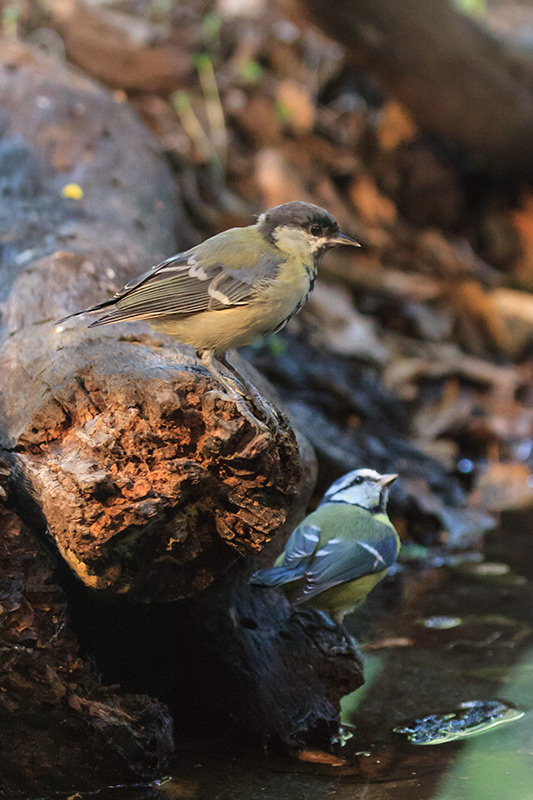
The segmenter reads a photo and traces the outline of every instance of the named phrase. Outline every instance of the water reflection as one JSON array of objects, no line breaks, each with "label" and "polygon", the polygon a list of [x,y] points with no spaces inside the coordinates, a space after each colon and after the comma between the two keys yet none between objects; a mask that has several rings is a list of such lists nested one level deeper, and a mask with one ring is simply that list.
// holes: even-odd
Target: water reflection
[{"label": "water reflection", "polygon": [[[97,800],[177,800],[182,797],[192,800],[508,800],[532,800],[533,796],[533,650],[533,537],[528,533],[533,526],[521,516],[516,527],[488,535],[483,563],[472,559],[410,561],[400,576],[395,576],[349,624],[364,652],[366,684],[343,701],[344,735],[340,737],[336,762],[326,763],[298,760],[289,754],[246,751],[243,742],[204,739],[181,747],[172,769],[175,778],[163,784],[99,792]],[[450,714],[465,700],[500,701],[526,714],[471,738],[423,748],[392,732],[409,721],[435,714]]]}]

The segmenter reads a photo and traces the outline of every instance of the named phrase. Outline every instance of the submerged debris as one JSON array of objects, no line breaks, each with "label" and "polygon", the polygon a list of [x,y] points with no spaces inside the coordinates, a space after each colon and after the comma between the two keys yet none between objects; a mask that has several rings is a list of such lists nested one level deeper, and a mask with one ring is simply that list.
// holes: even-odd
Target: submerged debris
[{"label": "submerged debris", "polygon": [[447,630],[461,625],[463,621],[461,617],[439,616],[432,616],[419,621],[424,627],[435,630]]},{"label": "submerged debris", "polygon": [[454,712],[447,714],[434,714],[414,721],[405,725],[394,728],[394,732],[406,735],[412,744],[420,745],[441,744],[483,733],[498,725],[520,719],[525,712],[503,702],[495,700],[484,701],[480,700],[464,701]]}]

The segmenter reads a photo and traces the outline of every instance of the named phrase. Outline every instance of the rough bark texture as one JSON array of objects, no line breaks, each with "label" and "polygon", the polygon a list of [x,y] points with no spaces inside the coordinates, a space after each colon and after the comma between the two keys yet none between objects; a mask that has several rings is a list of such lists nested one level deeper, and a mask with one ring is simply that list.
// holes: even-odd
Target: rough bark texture
[{"label": "rough bark texture", "polygon": [[207,633],[205,640],[221,666],[219,670],[225,674],[228,690],[224,698],[227,714],[241,727],[262,737],[272,736],[293,747],[315,745],[328,748],[339,731],[339,699],[363,685],[363,664],[355,647],[349,645],[338,627],[327,627],[321,617],[311,610],[293,610],[280,590],[267,590],[248,584],[249,570],[233,571],[229,579],[210,590],[194,605],[199,629]]},{"label": "rough bark texture", "polygon": [[[118,683],[132,691],[152,693],[167,703],[177,723],[177,736],[185,736],[191,732],[240,730],[262,742],[272,737],[291,746],[317,745],[327,748],[339,729],[339,698],[363,684],[362,663],[355,649],[348,647],[339,628],[328,628],[315,613],[293,613],[282,592],[249,586],[248,579],[252,566],[249,559],[236,565],[201,594],[184,603],[144,604],[105,601],[99,593],[91,592],[77,582],[69,588],[70,610],[84,650],[92,652],[107,682]],[[298,491],[304,504],[315,483],[312,452],[304,440],[299,442],[307,469]],[[277,536],[261,553],[255,566],[270,564],[283,546],[283,536]],[[302,511],[294,507],[288,519],[288,529],[300,521]]]},{"label": "rough bark texture", "polygon": [[451,2],[440,0],[409,0],[399,3],[394,0],[343,0],[335,5],[334,14],[328,0],[303,0],[313,19],[330,35],[352,51],[358,62],[379,76],[423,128],[467,149],[472,155],[472,166],[500,175],[527,172],[530,178],[533,174],[533,156],[531,145],[533,134],[533,66],[509,51],[504,43],[498,40],[473,20],[455,10]]},{"label": "rough bark texture", "polygon": [[77,643],[66,623],[65,597],[53,577],[51,560],[28,530],[11,511],[0,509],[0,798],[31,797],[78,790],[97,790],[106,785],[130,783],[155,776],[172,747],[172,722],[163,705],[145,696],[121,695],[101,685],[97,677],[80,658]]},{"label": "rough bark texture", "polygon": [[[88,331],[85,321],[68,323],[63,333],[56,332],[54,319],[104,297],[158,258],[177,250],[172,234],[175,219],[180,222],[180,246],[184,246],[186,223],[168,171],[153,139],[124,104],[118,103],[93,83],[47,57],[21,47],[4,45],[0,57],[0,172],[4,175],[0,216],[6,257],[0,275],[4,333],[0,346],[0,445],[11,458],[25,513],[42,518],[66,561],[86,585],[141,600],[172,600],[189,596],[206,587],[242,553],[256,550],[280,527],[294,498],[301,471],[300,454],[292,433],[286,426],[276,435],[256,433],[231,402],[218,397],[220,390],[174,342],[150,335],[144,323]],[[80,200],[63,198],[60,189],[74,181],[84,192]]]},{"label": "rough bark texture", "polygon": [[[282,596],[252,591],[239,568],[226,580],[220,579],[240,554],[257,552],[274,533],[299,521],[312,489],[314,457],[285,424],[276,434],[257,433],[183,349],[163,337],[152,336],[144,324],[88,330],[84,322],[74,321],[57,333],[53,320],[105,296],[132,275],[176,249],[171,232],[174,217],[183,220],[170,177],[151,136],[126,108],[88,80],[41,55],[19,47],[5,48],[0,57],[0,157],[6,167],[1,212],[6,257],[2,268],[3,337],[0,343],[0,445],[13,469],[16,505],[34,525],[46,526],[61,555],[85,586],[65,575],[72,618],[85,652],[91,652],[108,681],[120,681],[125,689],[151,693],[170,703],[181,730],[186,725],[184,709],[194,717],[204,696],[210,695],[210,714],[232,717],[240,727],[276,735],[287,742],[326,740],[338,727],[338,696],[362,682],[360,660],[351,651],[339,666],[332,648],[335,641],[344,653],[339,631],[321,631],[314,617],[293,622]],[[75,691],[74,711],[99,717],[98,698]],[[151,722],[162,709],[148,700],[147,725],[163,740],[163,725]],[[84,190],[81,200],[63,199],[60,188],[73,181]],[[62,707],[57,695],[50,698],[50,715],[59,720]],[[25,717],[15,713],[13,723],[22,738]],[[124,761],[137,759],[136,750],[128,745]],[[102,715],[121,724],[120,706],[114,717],[104,709]],[[108,777],[104,768],[95,780],[101,787]],[[212,591],[196,599],[195,595],[214,582]],[[93,733],[79,735],[82,748]],[[194,597],[190,604],[169,602]]]}]

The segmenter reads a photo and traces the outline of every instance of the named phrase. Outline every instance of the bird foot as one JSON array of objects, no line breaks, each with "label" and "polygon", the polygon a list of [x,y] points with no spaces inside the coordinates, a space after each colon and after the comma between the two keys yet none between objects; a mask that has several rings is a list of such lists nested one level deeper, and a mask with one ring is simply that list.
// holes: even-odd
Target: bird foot
[{"label": "bird foot", "polygon": [[249,380],[239,373],[226,356],[218,358],[220,362],[226,370],[233,389],[244,399],[251,400],[261,414],[265,419],[269,428],[274,435],[278,433],[280,425],[283,421],[283,416],[279,410],[266,398],[262,396],[258,390]]},{"label": "bird foot", "polygon": [[206,395],[212,396],[217,399],[227,400],[235,404],[241,416],[245,418],[249,424],[253,427],[257,435],[267,432],[271,435],[272,431],[268,424],[257,418],[250,409],[244,399],[239,396],[225,392],[221,392],[217,390],[212,390],[205,393]]},{"label": "bird foot", "polygon": [[317,609],[299,609],[292,614],[298,619],[300,617],[302,627],[318,631],[322,629],[338,634],[340,633],[345,644],[335,645],[330,645],[321,643],[319,637],[316,638],[315,643],[319,650],[326,656],[345,655],[349,652],[358,654],[358,650],[355,642],[348,632],[343,623],[339,623],[335,621],[324,611]]},{"label": "bird foot", "polygon": [[357,646],[355,641],[349,633],[344,624],[340,622],[339,627],[348,646],[350,650],[358,651]]},{"label": "bird foot", "polygon": [[253,403],[265,418],[268,429],[275,435],[279,432],[281,419],[277,411],[274,406],[267,402],[258,393],[254,396],[252,396]]},{"label": "bird foot", "polygon": [[239,402],[235,401],[241,415],[255,428],[256,433],[264,433],[268,431],[269,435],[277,434],[279,427],[276,422],[274,429],[271,425],[271,419],[267,416],[266,422],[257,418],[249,408],[245,400],[240,400]]}]

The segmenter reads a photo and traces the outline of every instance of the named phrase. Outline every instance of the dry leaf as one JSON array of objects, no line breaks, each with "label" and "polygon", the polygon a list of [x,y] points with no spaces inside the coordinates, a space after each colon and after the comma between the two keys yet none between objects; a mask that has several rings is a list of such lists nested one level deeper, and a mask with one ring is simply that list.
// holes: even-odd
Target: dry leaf
[{"label": "dry leaf", "polygon": [[518,231],[522,248],[522,254],[515,265],[514,270],[517,279],[521,281],[531,289],[533,286],[533,195],[529,193],[524,193],[521,199],[521,208],[511,211],[513,224]]},{"label": "dry leaf", "polygon": [[304,762],[329,765],[330,766],[338,767],[343,766],[348,763],[346,759],[340,758],[334,755],[318,749],[308,750],[302,751],[290,751],[290,754],[299,760]]},{"label": "dry leaf", "polygon": [[266,148],[257,152],[256,161],[256,179],[263,196],[265,209],[271,207],[297,199],[305,201],[311,201],[310,197],[303,185],[298,174],[275,148]]},{"label": "dry leaf", "polygon": [[530,469],[525,463],[496,463],[490,464],[486,471],[479,478],[476,487],[482,505],[491,511],[497,511],[523,508],[533,506],[533,481]]},{"label": "dry leaf", "polygon": [[142,91],[167,93],[179,88],[191,68],[189,55],[181,48],[161,40],[163,32],[161,28],[129,14],[101,9],[95,14],[76,5],[71,7],[55,8],[52,23],[62,36],[67,57],[86,72],[107,85],[129,91]]},{"label": "dry leaf", "polygon": [[315,107],[310,95],[308,88],[301,83],[291,80],[284,80],[278,85],[277,94],[277,99],[287,116],[288,126],[298,135],[304,135],[311,132],[315,121]]},{"label": "dry leaf", "polygon": [[415,123],[405,108],[395,101],[389,101],[385,105],[380,116],[380,121],[377,131],[377,135],[379,143],[382,149],[386,151],[390,151],[396,149],[399,145],[413,140],[416,136],[418,132]]},{"label": "dry leaf", "polygon": [[397,212],[395,204],[387,197],[380,192],[370,175],[366,174],[362,174],[352,182],[349,191],[352,202],[360,215],[370,224],[392,226],[396,220],[397,216]]},{"label": "dry leaf", "polygon": [[272,146],[279,142],[282,137],[282,127],[277,115],[274,102],[268,97],[257,95],[251,95],[241,109],[234,111],[234,116],[238,123],[252,140],[257,148],[267,145]]},{"label": "dry leaf", "polygon": [[413,639],[405,637],[391,637],[367,644],[363,648],[365,652],[386,649],[400,648],[412,646],[414,642]]},{"label": "dry leaf", "polygon": [[325,284],[319,281],[310,299],[302,312],[301,320],[311,326],[310,339],[318,346],[325,347],[332,352],[345,356],[357,356],[378,364],[387,361],[389,353],[378,339],[374,322],[370,317],[366,317],[359,313],[354,306],[350,292],[338,285]]},{"label": "dry leaf", "polygon": [[456,281],[449,285],[449,299],[455,313],[458,327],[457,334],[467,350],[478,355],[490,354],[494,347],[503,352],[509,354],[514,352],[513,343],[505,321],[499,313],[494,302],[493,294],[486,291],[477,281],[465,281],[458,285]]},{"label": "dry leaf", "polygon": [[472,409],[476,401],[473,391],[466,388],[462,389],[457,379],[449,379],[445,383],[441,397],[435,403],[429,402],[425,403],[416,414],[413,420],[415,432],[421,437],[427,438],[438,437],[445,433],[456,432],[468,422],[471,416]]}]

